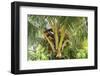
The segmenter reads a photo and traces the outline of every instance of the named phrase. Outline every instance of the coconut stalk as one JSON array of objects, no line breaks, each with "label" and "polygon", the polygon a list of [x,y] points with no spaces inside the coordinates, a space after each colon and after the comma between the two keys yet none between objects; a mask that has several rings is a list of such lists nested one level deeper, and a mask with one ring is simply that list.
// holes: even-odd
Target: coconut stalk
[{"label": "coconut stalk", "polygon": [[[56,53],[56,57],[57,59],[61,59],[62,58],[62,51],[63,49],[62,48],[64,48],[64,46],[66,44],[67,41],[66,42],[65,35],[66,35],[66,29],[65,29],[65,26],[63,25],[62,26],[59,26],[60,24],[59,25],[57,19],[55,18],[51,20],[50,18],[48,21],[49,21],[49,24],[50,24],[52,31],[54,33],[54,39],[55,41],[51,41],[50,38],[44,34],[44,35],[49,44],[50,44],[50,46],[53,52],[53,53]],[[52,21],[53,20],[53,21]]]}]

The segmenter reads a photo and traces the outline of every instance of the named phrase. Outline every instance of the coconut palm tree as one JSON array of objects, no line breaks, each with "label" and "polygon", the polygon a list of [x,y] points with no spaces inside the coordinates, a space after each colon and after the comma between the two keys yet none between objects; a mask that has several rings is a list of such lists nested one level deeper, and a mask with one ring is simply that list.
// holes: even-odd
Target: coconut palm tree
[{"label": "coconut palm tree", "polygon": [[[82,58],[82,57],[81,55],[80,57],[80,49],[82,52],[81,52],[83,56],[83,53],[84,51],[81,50],[84,48],[83,42],[87,43],[87,35],[88,31],[87,26],[88,28],[87,23],[87,17],[76,17],[66,16],[68,17],[62,16],[43,16],[29,15],[28,18],[28,43],[29,47],[37,45],[35,46],[37,47],[40,43],[42,47],[45,48],[43,52],[44,56],[45,56],[49,58],[54,59],[59,59],[66,58],[64,59],[71,58]],[[87,51],[86,49],[85,54],[86,56],[83,57],[83,58],[88,56],[87,55]],[[42,55],[40,52],[40,60],[42,59],[41,55]],[[45,53],[46,51],[46,55]],[[44,58],[46,57],[42,57]],[[86,46],[87,48],[87,45]]]}]

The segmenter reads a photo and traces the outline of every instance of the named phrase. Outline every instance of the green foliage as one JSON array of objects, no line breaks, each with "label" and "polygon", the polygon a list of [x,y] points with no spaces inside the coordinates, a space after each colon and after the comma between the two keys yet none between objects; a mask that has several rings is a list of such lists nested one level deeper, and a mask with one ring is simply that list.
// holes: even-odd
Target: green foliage
[{"label": "green foliage", "polygon": [[48,60],[48,57],[45,51],[45,48],[43,47],[39,44],[36,49],[35,51],[29,50],[28,51],[28,60]]},{"label": "green foliage", "polygon": [[[53,51],[53,49],[56,50],[58,48],[60,51],[61,49],[61,55],[62,53],[61,59],[79,59],[88,58],[88,27],[87,23],[88,21],[87,17],[77,17],[65,16],[67,17],[63,16],[42,16],[32,15],[28,15],[28,60],[49,60],[56,59],[56,52]],[[54,32],[55,44],[50,41],[48,37],[44,37],[44,31],[48,28],[46,27],[50,28],[48,27],[52,28],[53,32]],[[58,30],[62,31],[60,32],[60,36],[59,37]],[[51,48],[49,51],[48,48],[51,47]],[[67,36],[66,34],[67,32]],[[56,49],[55,48],[56,46]]]}]

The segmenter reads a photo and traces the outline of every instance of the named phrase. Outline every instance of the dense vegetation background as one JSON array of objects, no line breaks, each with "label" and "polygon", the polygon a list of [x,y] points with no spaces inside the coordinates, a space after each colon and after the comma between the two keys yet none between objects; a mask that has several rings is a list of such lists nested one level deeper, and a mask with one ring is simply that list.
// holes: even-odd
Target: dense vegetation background
[{"label": "dense vegetation background", "polygon": [[62,59],[80,59],[87,58],[88,56],[88,21],[87,17],[81,17],[65,16],[50,16],[34,15],[28,15],[28,60],[45,60]]}]

